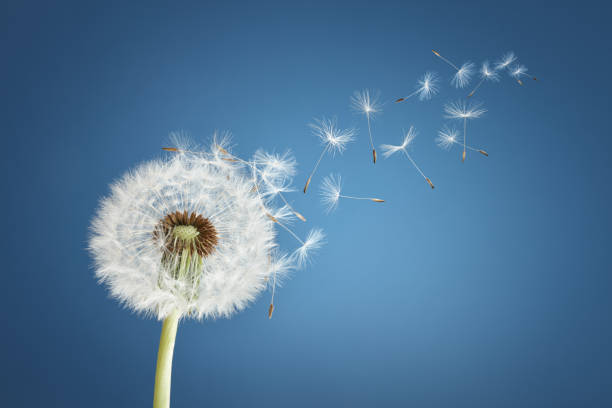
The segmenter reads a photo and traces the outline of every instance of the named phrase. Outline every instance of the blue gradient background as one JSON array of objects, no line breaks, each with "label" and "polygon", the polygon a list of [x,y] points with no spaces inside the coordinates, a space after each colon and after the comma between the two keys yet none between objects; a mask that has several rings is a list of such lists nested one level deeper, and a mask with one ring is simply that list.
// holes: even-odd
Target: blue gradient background
[{"label": "blue gradient background", "polygon": [[[320,148],[306,126],[313,117],[336,114],[341,125],[360,127],[361,135],[342,157],[324,160],[308,196],[295,192],[291,198],[310,223],[297,229],[303,235],[310,226],[322,226],[329,240],[308,269],[297,274],[278,292],[276,313],[270,322],[266,316],[268,295],[231,320],[181,323],[176,344],[172,390],[174,407],[375,407],[612,407],[610,299],[610,65],[610,9],[602,2],[444,2],[250,3],[144,3],[4,2],[0,9],[2,150],[2,270],[1,399],[4,407],[98,407],[151,406],[160,323],[124,311],[95,280],[86,248],[89,223],[100,198],[108,192],[108,184],[139,162],[160,156],[170,131],[185,130],[202,142],[216,129],[233,131],[237,153],[248,157],[256,148],[293,149],[300,164],[296,185],[300,188]],[[413,125],[420,131],[411,153],[437,186],[432,192],[405,159],[396,157],[371,165],[364,118],[350,112],[347,101],[354,89],[379,89],[386,100],[403,95],[424,71],[432,68],[448,80],[451,70],[430,53],[434,47],[456,61],[494,59],[510,49],[542,80],[521,87],[505,76],[499,85],[485,85],[477,96],[489,113],[469,125],[470,142],[490,151],[489,159],[472,154],[462,165],[459,149],[443,152],[432,141],[443,122],[442,104],[466,95],[443,83],[442,92],[430,102],[388,103],[372,129],[377,143],[398,143],[403,129]],[[343,174],[346,192],[385,197],[385,205],[343,201],[334,215],[324,215],[315,192],[321,177],[333,171]],[[280,242],[287,250],[296,244],[281,232]]]}]

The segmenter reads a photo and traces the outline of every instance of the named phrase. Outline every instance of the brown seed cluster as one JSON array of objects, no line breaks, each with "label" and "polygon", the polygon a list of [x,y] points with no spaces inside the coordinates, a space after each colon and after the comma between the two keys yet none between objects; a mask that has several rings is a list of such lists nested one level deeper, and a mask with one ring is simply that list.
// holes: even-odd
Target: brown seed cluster
[{"label": "brown seed cluster", "polygon": [[[192,248],[203,258],[213,253],[218,242],[218,235],[216,229],[209,219],[193,212],[189,214],[186,209],[184,212],[177,211],[167,215],[161,220],[155,229],[153,235],[155,240],[165,239],[165,245],[167,250],[172,253],[177,254],[181,253],[184,248]],[[174,228],[179,226],[193,226],[198,233],[192,240],[185,240],[176,238],[173,233]]]}]

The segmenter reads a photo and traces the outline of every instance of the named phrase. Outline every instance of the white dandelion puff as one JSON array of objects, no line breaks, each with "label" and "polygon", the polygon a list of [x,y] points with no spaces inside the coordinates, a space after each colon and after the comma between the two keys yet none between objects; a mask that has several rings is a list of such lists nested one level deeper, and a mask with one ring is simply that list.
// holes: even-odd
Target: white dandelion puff
[{"label": "white dandelion puff", "polygon": [[372,150],[373,157],[373,161],[375,164],[377,158],[371,130],[371,120],[375,114],[381,112],[382,108],[378,100],[378,94],[371,95],[368,89],[361,91],[355,91],[351,99],[351,106],[353,110],[359,113],[365,114],[367,119],[369,138]]},{"label": "white dandelion puff", "polygon": [[[445,150],[449,150],[453,145],[462,145],[462,143],[458,141],[459,139],[459,131],[455,128],[450,128],[445,125],[438,133],[438,135],[435,140],[437,145],[441,148]],[[466,149],[477,152],[483,155],[488,157],[488,153],[483,149],[479,149],[466,145]]]},{"label": "white dandelion puff", "polygon": [[337,153],[342,153],[345,149],[347,144],[353,140],[356,132],[354,129],[342,129],[338,128],[335,119],[329,119],[324,118],[320,119],[315,119],[314,123],[309,124],[315,136],[316,136],[320,139],[324,147],[309,176],[304,187],[303,192],[306,193],[312,178],[316,171],[325,153],[330,152],[333,154]]},{"label": "white dandelion puff", "polygon": [[482,84],[486,81],[496,82],[499,81],[499,75],[497,71],[491,68],[488,61],[485,61],[482,65],[480,72],[481,79],[470,93],[468,96],[469,97],[473,96]]},{"label": "white dandelion puff", "polygon": [[320,192],[321,196],[321,202],[326,208],[328,214],[337,208],[340,198],[343,198],[357,200],[366,200],[379,203],[385,202],[382,199],[370,197],[360,197],[344,195],[341,194],[342,188],[342,180],[340,174],[331,174],[325,177],[322,183]]},{"label": "white dandelion puff", "polygon": [[502,70],[508,68],[512,63],[516,61],[516,57],[514,53],[510,51],[506,53],[495,63],[495,70]]},{"label": "white dandelion puff", "polygon": [[380,146],[383,150],[383,156],[387,158],[394,154],[398,152],[402,152],[406,156],[432,189],[434,189],[434,186],[430,179],[427,177],[416,163],[408,152],[408,148],[416,137],[417,133],[415,128],[412,125],[407,132],[404,132],[404,139],[400,145],[392,145],[386,144]]},{"label": "white dandelion puff", "polygon": [[[216,139],[210,151],[196,152],[186,149],[187,145],[164,149],[174,153],[169,159],[150,161],[135,168],[112,185],[110,195],[103,199],[92,222],[89,249],[94,260],[96,277],[107,287],[111,295],[127,307],[139,313],[164,319],[155,383],[154,407],[169,406],[172,353],[178,322],[181,318],[210,318],[229,317],[248,306],[267,286],[270,277],[280,275],[303,264],[305,254],[298,257],[272,256],[278,252],[274,225],[287,220],[287,208],[277,208],[255,188],[249,171],[254,165],[245,166],[245,162],[229,154],[225,139]],[[307,244],[309,252],[321,243],[310,236],[305,242],[297,238],[302,245]]]},{"label": "white dandelion puff", "polygon": [[439,89],[438,84],[439,81],[436,73],[428,71],[418,80],[415,91],[408,95],[404,97],[400,98],[395,101],[397,103],[405,101],[413,96],[418,95],[420,100],[429,100],[433,96],[437,94]]},{"label": "white dandelion puff", "polygon": [[467,122],[468,119],[475,119],[480,117],[487,111],[478,103],[469,103],[464,100],[460,100],[448,104],[444,106],[445,113],[447,118],[454,119],[463,120],[463,146],[462,161],[465,161],[467,145],[466,146]]}]

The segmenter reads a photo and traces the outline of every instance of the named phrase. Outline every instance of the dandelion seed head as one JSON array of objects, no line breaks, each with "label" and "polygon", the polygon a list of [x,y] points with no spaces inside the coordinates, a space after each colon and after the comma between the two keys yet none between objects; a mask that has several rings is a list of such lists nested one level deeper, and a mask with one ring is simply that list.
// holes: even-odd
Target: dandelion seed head
[{"label": "dandelion seed head", "polygon": [[483,106],[479,103],[475,103],[467,102],[464,100],[460,100],[453,102],[449,103],[444,106],[444,110],[447,118],[454,119],[473,119],[478,118],[483,115],[487,111],[480,106]]},{"label": "dandelion seed head", "polygon": [[[288,208],[279,208],[253,189],[253,180],[249,173],[250,167],[237,160],[227,161],[228,139],[215,137],[212,148],[199,152],[178,150],[168,158],[149,161],[136,167],[113,184],[109,195],[103,199],[92,222],[89,249],[94,259],[96,276],[122,304],[139,313],[163,319],[175,310],[183,317],[204,318],[228,317],[248,306],[266,286],[272,272],[283,273],[297,266],[303,257],[291,257],[291,263],[278,250],[275,225],[269,216],[285,221],[289,220]],[[315,236],[308,243],[305,254],[318,245]],[[284,175],[288,167],[281,165]]]},{"label": "dandelion seed head", "polygon": [[404,138],[401,145],[394,145],[384,144],[380,146],[383,151],[383,157],[387,158],[396,153],[401,151],[406,154],[408,148],[418,134],[416,130],[412,125],[407,132],[404,132]]},{"label": "dandelion seed head", "polygon": [[438,133],[436,140],[437,145],[442,148],[446,150],[450,149],[451,146],[456,143],[459,137],[459,131],[454,128],[449,128],[448,126],[444,126]]},{"label": "dandelion seed head", "polygon": [[423,76],[418,82],[418,92],[420,100],[429,100],[433,96],[437,94],[439,89],[438,84],[439,81],[436,73],[428,71]]},{"label": "dandelion seed head", "polygon": [[352,109],[358,112],[365,114],[370,117],[382,110],[382,106],[379,102],[379,94],[373,94],[372,96],[369,90],[366,89],[361,91],[355,91],[351,98],[351,105]]},{"label": "dandelion seed head", "polygon": [[516,58],[515,54],[511,51],[506,53],[495,63],[495,70],[502,70],[506,68],[516,60]]},{"label": "dandelion seed head", "polygon": [[320,191],[322,204],[326,207],[326,211],[329,213],[336,209],[338,205],[341,193],[342,183],[341,176],[339,175],[330,174],[330,175],[325,177],[322,182]]},{"label": "dandelion seed head", "polygon": [[476,66],[471,62],[465,62],[457,71],[451,80],[451,84],[457,88],[463,88],[469,84],[470,80]]},{"label": "dandelion seed head", "polygon": [[356,131],[353,129],[339,129],[336,123],[336,119],[331,119],[324,118],[320,119],[315,119],[314,123],[310,123],[310,127],[312,128],[314,135],[318,137],[325,146],[333,153],[337,152],[342,153],[346,148],[347,144],[354,140],[354,138]]}]

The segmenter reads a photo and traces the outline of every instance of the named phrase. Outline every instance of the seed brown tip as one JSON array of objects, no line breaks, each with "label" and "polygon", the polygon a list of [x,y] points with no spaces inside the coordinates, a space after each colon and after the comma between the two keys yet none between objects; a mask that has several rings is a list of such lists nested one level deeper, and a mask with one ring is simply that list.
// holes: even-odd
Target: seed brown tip
[{"label": "seed brown tip", "polygon": [[268,318],[271,319],[273,314],[274,308],[274,307],[273,303],[271,303],[268,310]]},{"label": "seed brown tip", "polygon": [[308,187],[310,183],[311,179],[312,176],[310,176],[307,181],[303,190],[304,194],[306,194]]},{"label": "seed brown tip", "polygon": [[172,152],[177,152],[178,150],[178,148],[172,147],[162,147],[162,150]]},{"label": "seed brown tip", "polygon": [[434,186],[434,185],[429,178],[426,177],[426,180],[432,189],[436,188]]},{"label": "seed brown tip", "polygon": [[221,146],[219,145],[217,145],[217,147],[219,150],[220,151],[225,154],[229,155],[229,152]]},{"label": "seed brown tip", "polygon": [[436,56],[440,57],[440,54],[436,51],[432,49],[432,51]]},{"label": "seed brown tip", "polygon": [[375,149],[373,149],[373,162],[375,165],[377,158],[377,154]]},{"label": "seed brown tip", "polygon": [[222,158],[222,160],[230,162],[235,162],[239,161],[237,159],[229,158]]},{"label": "seed brown tip", "polygon": [[401,102],[405,100],[405,97],[404,99],[403,97],[398,99],[394,102],[397,103]]},{"label": "seed brown tip", "polygon": [[464,162],[466,157],[466,151],[464,150],[462,154],[462,162]]},{"label": "seed brown tip", "polygon": [[483,150],[478,150],[478,152],[487,157],[489,156],[487,152]]},{"label": "seed brown tip", "polygon": [[375,198],[372,198],[371,201],[380,203],[384,202],[384,200]]},{"label": "seed brown tip", "polygon": [[268,213],[265,214],[271,219],[269,220],[271,220],[276,223],[278,223],[278,221],[275,217]]},{"label": "seed brown tip", "polygon": [[520,79],[516,81],[522,86],[523,84],[522,80],[521,81]]},{"label": "seed brown tip", "polygon": [[306,222],[306,218],[303,215],[296,211],[294,211],[294,213],[301,221]]},{"label": "seed brown tip", "polygon": [[473,91],[467,96],[468,98],[473,96],[474,95],[474,91]]}]

